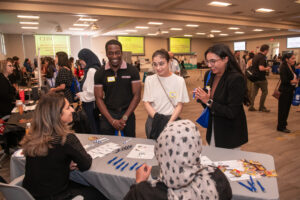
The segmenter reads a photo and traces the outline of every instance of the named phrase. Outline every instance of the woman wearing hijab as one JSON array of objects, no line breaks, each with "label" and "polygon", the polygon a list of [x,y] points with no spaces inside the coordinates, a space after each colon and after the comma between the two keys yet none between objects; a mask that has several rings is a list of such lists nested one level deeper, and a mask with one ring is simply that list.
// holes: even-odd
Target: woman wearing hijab
[{"label": "woman wearing hijab", "polygon": [[202,148],[201,137],[197,127],[189,120],[179,120],[169,124],[159,136],[155,145],[155,155],[158,161],[160,169],[160,173],[159,178],[151,183],[147,181],[151,171],[151,167],[145,164],[136,172],[136,184],[132,185],[124,200],[137,200],[141,199],[145,200],[150,199],[160,200],[165,199],[171,200],[186,199],[194,200],[205,199],[221,199],[223,200],[232,198],[232,193],[229,182],[223,173],[217,168],[210,166],[205,166],[201,164],[200,156]]},{"label": "woman wearing hijab", "polygon": [[81,85],[82,91],[76,94],[77,97],[81,100],[83,108],[85,111],[89,119],[91,125],[91,129],[93,134],[99,134],[99,123],[94,114],[94,111],[96,107],[95,105],[94,84],[94,76],[96,72],[100,67],[101,66],[100,62],[98,58],[91,50],[87,49],[82,49],[78,54],[79,61],[81,65],[84,69],[84,76],[81,82]]}]

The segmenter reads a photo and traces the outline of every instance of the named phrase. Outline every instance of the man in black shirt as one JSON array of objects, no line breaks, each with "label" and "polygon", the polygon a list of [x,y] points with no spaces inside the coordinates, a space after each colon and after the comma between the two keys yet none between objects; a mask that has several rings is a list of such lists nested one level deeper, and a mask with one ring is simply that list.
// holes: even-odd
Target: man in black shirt
[{"label": "man in black shirt", "polygon": [[130,137],[135,137],[135,118],[134,111],[141,99],[141,84],[138,70],[136,68],[122,60],[122,46],[120,42],[116,40],[111,40],[106,43],[106,54],[108,58],[108,63],[97,71],[94,78],[95,82],[95,89],[94,91],[97,105],[102,115],[100,118],[100,134],[114,135],[115,130],[119,130],[124,131],[124,135]]},{"label": "man in black shirt", "polygon": [[266,56],[269,50],[269,46],[265,44],[261,46],[260,51],[253,59],[252,64],[255,70],[257,75],[257,79],[258,79],[254,84],[251,97],[251,104],[249,108],[249,111],[257,111],[254,107],[255,98],[258,92],[259,88],[261,89],[262,93],[260,100],[260,102],[259,111],[266,112],[271,112],[265,106],[265,102],[268,92],[268,83],[266,79],[266,72],[270,70],[272,68],[268,66],[267,65],[266,60]]}]

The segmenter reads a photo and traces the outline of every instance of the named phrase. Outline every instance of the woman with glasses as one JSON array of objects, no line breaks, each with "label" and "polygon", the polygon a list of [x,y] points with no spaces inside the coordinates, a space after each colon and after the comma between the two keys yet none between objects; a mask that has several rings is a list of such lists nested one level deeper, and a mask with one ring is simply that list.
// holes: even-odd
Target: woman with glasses
[{"label": "woman with glasses", "polygon": [[16,90],[13,86],[9,80],[8,76],[12,74],[14,69],[11,58],[6,60],[4,60],[0,61],[0,83],[1,87],[0,94],[0,117],[11,114],[11,112],[15,105],[14,104],[14,103],[16,99]]},{"label": "woman with glasses", "polygon": [[[248,142],[248,134],[246,118],[243,106],[243,104],[248,105],[250,103],[247,92],[246,80],[235,58],[229,48],[229,47],[223,44],[216,44],[208,49],[205,54],[206,63],[211,70],[211,75],[206,88],[202,89],[201,87],[196,88],[195,96],[204,106],[209,108],[210,114],[206,137],[208,143],[212,146],[227,148],[237,148]],[[209,76],[208,77],[209,72],[205,73],[204,84]]]},{"label": "woman with glasses", "polygon": [[166,124],[176,120],[179,116],[181,112],[183,107],[183,103],[188,103],[189,99],[185,82],[183,78],[174,74],[170,70],[170,57],[167,51],[163,49],[154,52],[152,58],[152,65],[156,74],[147,77],[145,82],[144,93],[143,99],[145,108],[148,114],[148,118],[146,122],[146,134],[148,138],[155,132],[157,136],[161,132]]}]

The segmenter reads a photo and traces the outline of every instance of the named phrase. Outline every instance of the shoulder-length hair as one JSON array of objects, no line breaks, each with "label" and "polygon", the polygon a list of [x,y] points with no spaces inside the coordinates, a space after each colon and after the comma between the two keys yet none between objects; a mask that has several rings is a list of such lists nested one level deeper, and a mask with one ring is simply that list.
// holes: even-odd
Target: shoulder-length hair
[{"label": "shoulder-length hair", "polygon": [[0,73],[2,73],[2,74],[6,72],[6,67],[8,62],[9,62],[13,63],[9,60],[0,60]]},{"label": "shoulder-length hair", "polygon": [[213,53],[220,57],[222,59],[223,59],[228,56],[228,60],[225,72],[236,71],[242,75],[244,77],[245,81],[246,90],[245,92],[243,104],[247,105],[251,104],[248,96],[247,81],[245,76],[242,71],[233,54],[227,45],[223,44],[215,44],[206,50],[205,55],[205,60],[208,53]]},{"label": "shoulder-length hair", "polygon": [[66,136],[71,133],[69,125],[64,124],[61,120],[61,115],[66,101],[63,94],[57,93],[48,93],[43,96],[40,100],[34,112],[32,124],[28,134],[24,136],[23,140],[20,143],[23,149],[24,155],[33,157],[40,156],[46,156],[48,153],[48,149],[52,148],[51,142],[54,138],[61,137],[61,146],[66,142]]},{"label": "shoulder-length hair", "polygon": [[57,52],[56,55],[58,58],[58,66],[63,67],[65,66],[69,68],[70,70],[70,65],[67,53],[60,51],[62,52]]}]

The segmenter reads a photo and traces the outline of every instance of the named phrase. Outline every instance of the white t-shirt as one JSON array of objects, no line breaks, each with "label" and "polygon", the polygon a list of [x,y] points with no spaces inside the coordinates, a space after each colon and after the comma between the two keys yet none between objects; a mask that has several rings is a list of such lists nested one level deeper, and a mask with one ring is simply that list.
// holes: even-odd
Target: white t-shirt
[{"label": "white t-shirt", "polygon": [[90,68],[87,73],[87,76],[82,88],[82,92],[79,92],[81,102],[90,102],[95,101],[94,88],[94,76],[96,72],[96,69],[94,68]]},{"label": "white t-shirt", "polygon": [[178,61],[174,59],[172,59],[170,63],[170,71],[174,73],[177,72],[181,73],[180,72],[180,69]]},{"label": "white t-shirt", "polygon": [[[147,76],[145,83],[144,90],[143,102],[149,102],[156,112],[166,115],[172,115],[174,109],[173,104],[174,106],[176,106],[178,102],[184,103],[188,103],[189,99],[187,90],[185,82],[183,78],[174,74],[168,77],[159,77],[158,75],[154,74],[155,75]],[[159,78],[162,84],[171,100],[172,101],[173,105],[170,102],[159,82],[158,78]]]}]

